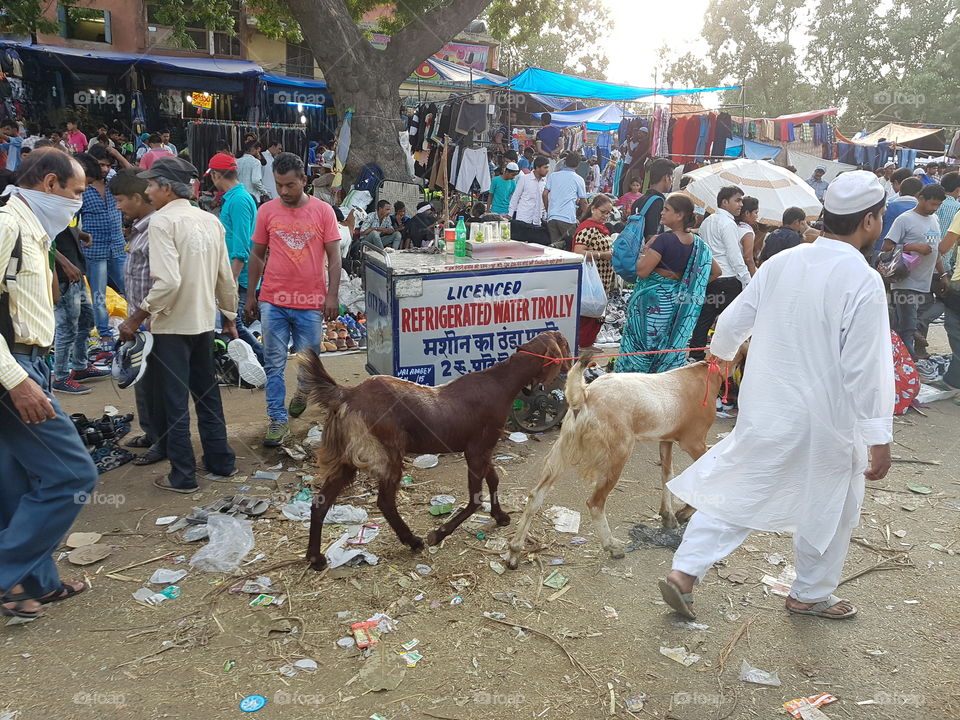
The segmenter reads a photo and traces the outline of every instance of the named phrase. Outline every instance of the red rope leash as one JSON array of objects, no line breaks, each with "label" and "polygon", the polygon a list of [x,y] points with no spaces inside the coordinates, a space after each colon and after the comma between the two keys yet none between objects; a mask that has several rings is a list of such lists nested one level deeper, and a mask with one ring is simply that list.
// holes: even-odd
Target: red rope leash
[{"label": "red rope leash", "polygon": [[[729,394],[729,383],[730,361],[724,361],[725,367],[721,370],[718,359],[712,357],[708,362],[708,373],[705,388],[705,393],[702,406],[706,407],[709,393],[710,374],[723,372],[723,391],[722,402],[727,405]],[[687,348],[612,354],[594,355],[593,358],[610,358],[640,355],[649,355],[706,350],[707,346],[697,348]],[[526,354],[546,360],[545,365],[554,364],[559,364],[565,361],[575,361],[580,359],[576,357],[564,358],[555,358],[530,352],[519,347],[517,352]]]}]

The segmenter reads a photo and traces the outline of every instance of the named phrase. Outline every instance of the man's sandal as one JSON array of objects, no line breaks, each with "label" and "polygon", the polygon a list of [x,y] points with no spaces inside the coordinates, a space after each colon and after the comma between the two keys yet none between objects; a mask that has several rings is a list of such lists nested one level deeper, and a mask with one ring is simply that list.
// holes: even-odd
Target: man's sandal
[{"label": "man's sandal", "polygon": [[[29,593],[22,592],[20,593],[11,593],[0,596],[0,615],[15,617],[31,620],[38,618],[42,615],[42,611],[26,611],[22,609],[23,605],[30,600],[35,600]],[[14,608],[8,608],[4,606],[10,603],[15,603]]]},{"label": "man's sandal", "polygon": [[48,604],[65,600],[75,596],[87,590],[88,586],[84,582],[82,588],[78,590],[66,583],[62,582],[59,588],[37,599],[42,604]]},{"label": "man's sandal", "polygon": [[675,612],[691,620],[695,619],[696,615],[690,606],[692,603],[692,593],[682,593],[678,587],[670,580],[665,579],[659,581],[658,585],[663,599]]},{"label": "man's sandal", "polygon": [[852,605],[850,611],[844,614],[828,613],[827,610],[845,601],[834,595],[830,595],[828,599],[814,604],[810,607],[806,609],[799,609],[791,608],[788,604],[787,609],[791,614],[809,615],[827,619],[847,619],[852,617],[857,614],[857,608]]}]

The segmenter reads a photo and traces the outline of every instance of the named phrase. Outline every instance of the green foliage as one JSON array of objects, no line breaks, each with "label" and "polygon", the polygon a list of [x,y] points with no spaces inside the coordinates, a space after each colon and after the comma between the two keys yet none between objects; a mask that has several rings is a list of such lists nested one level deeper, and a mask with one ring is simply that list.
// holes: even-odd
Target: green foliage
[{"label": "green foliage", "polygon": [[[48,10],[56,5],[56,0],[43,1],[33,0],[5,0],[0,18],[0,32],[20,36],[28,36],[36,32],[54,34],[59,33],[59,26],[56,20],[49,20],[45,15]],[[61,5],[72,5],[76,0],[65,0]]]}]

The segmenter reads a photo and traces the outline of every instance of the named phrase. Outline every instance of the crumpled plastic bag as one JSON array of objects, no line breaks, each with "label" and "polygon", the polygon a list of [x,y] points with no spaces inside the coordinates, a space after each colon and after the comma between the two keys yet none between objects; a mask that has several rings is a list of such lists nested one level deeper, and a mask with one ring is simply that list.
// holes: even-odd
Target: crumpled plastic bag
[{"label": "crumpled plastic bag", "polygon": [[254,539],[251,523],[225,514],[213,513],[207,520],[210,541],[191,558],[190,566],[206,572],[228,572],[235,569],[254,546]]}]

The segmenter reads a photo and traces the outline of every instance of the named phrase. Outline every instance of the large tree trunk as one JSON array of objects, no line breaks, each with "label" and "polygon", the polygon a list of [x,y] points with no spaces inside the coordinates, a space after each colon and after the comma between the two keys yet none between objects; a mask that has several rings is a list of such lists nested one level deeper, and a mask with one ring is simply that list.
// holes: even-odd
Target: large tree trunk
[{"label": "large tree trunk", "polygon": [[423,60],[437,52],[487,6],[491,0],[451,0],[423,13],[418,20],[394,35],[385,51],[375,50],[355,23],[342,0],[286,0],[292,15],[297,19],[329,86],[341,123],[348,109],[354,112],[351,122],[351,147],[344,171],[346,183],[352,181],[364,163],[375,162],[380,166],[388,179],[409,181],[404,154],[399,144],[398,134],[401,128],[399,110],[399,86]]}]

